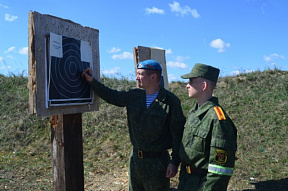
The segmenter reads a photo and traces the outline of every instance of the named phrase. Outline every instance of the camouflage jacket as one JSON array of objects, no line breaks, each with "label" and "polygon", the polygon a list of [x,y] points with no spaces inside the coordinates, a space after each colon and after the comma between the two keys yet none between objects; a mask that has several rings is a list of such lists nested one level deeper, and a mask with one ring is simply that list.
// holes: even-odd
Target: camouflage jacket
[{"label": "camouflage jacket", "polygon": [[218,98],[213,97],[200,107],[199,108],[197,103],[194,108],[189,111],[189,115],[184,128],[184,131],[179,155],[182,163],[183,164],[192,168],[203,169],[208,170],[207,179],[204,186],[204,190],[217,190],[217,184],[224,184],[228,185],[229,177],[232,176],[235,162],[235,154],[237,147],[237,131],[235,125],[224,110],[218,105]]},{"label": "camouflage jacket", "polygon": [[185,121],[186,120],[183,114],[180,100],[171,92],[161,87],[157,97],[147,109],[146,104],[146,94],[145,90],[139,89],[132,89],[128,91],[121,91],[113,90],[105,86],[101,83],[94,79],[90,84],[91,87],[97,95],[108,103],[122,107],[126,107],[130,139],[134,148],[144,151],[158,152],[172,148],[172,158],[171,163],[178,166],[180,162],[179,155],[179,149],[181,142]]}]

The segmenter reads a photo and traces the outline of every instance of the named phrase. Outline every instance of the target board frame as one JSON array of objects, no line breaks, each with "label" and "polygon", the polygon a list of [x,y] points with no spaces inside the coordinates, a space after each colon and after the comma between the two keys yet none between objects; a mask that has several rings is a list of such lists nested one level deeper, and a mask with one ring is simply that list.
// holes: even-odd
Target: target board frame
[{"label": "target board frame", "polygon": [[69,114],[80,113],[99,110],[99,98],[94,95],[85,79],[81,78],[82,71],[88,67],[93,68],[93,76],[100,81],[99,45],[99,30],[82,26],[69,20],[59,18],[54,16],[42,14],[35,12],[29,12],[28,41],[28,52],[29,56],[28,69],[29,106],[29,110],[31,114],[35,113],[39,116],[49,116],[61,114]]}]

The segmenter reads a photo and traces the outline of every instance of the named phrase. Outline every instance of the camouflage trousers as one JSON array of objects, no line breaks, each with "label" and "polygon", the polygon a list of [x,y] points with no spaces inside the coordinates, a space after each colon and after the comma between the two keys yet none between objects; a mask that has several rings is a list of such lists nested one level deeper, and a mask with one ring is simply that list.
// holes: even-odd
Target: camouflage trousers
[{"label": "camouflage trousers", "polygon": [[167,167],[170,161],[169,155],[168,153],[164,156],[152,158],[139,158],[136,153],[132,151],[130,155],[129,166],[129,191],[169,191],[170,187],[170,179],[165,177],[167,176],[166,175]]},{"label": "camouflage trousers", "polygon": [[181,165],[180,175],[179,176],[179,180],[178,191],[203,191],[204,184],[206,180],[206,175],[192,174],[188,174],[184,165]]}]

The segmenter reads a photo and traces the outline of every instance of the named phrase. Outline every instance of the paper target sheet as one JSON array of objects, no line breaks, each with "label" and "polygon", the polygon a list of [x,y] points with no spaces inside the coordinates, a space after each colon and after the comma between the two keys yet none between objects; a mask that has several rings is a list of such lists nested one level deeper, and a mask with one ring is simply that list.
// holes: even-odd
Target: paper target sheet
[{"label": "paper target sheet", "polygon": [[92,104],[93,100],[93,92],[90,87],[86,80],[81,77],[81,73],[88,67],[92,68],[92,48],[89,42],[83,41],[51,33],[49,37],[46,41],[48,44],[47,48],[50,50],[45,52],[47,52],[49,65],[47,67],[47,82],[46,101],[47,99],[46,107],[68,105]]}]

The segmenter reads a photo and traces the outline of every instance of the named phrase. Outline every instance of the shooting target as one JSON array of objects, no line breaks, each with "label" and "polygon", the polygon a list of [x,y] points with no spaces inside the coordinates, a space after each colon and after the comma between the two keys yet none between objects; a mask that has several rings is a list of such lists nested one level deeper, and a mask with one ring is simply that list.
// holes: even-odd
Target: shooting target
[{"label": "shooting target", "polygon": [[85,61],[81,60],[81,41],[75,39],[57,35],[56,38],[52,38],[50,33],[50,53],[49,76],[49,96],[48,100],[49,106],[66,105],[72,105],[92,103],[93,94],[90,90],[90,87],[86,80],[81,77],[81,73],[88,67],[90,67],[90,62]]}]

